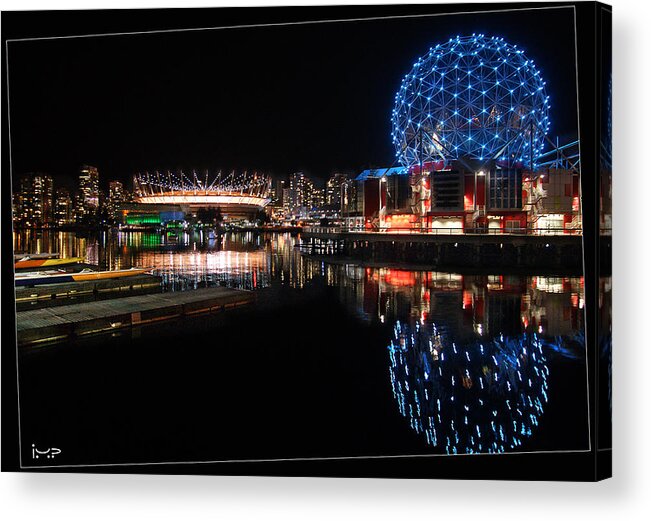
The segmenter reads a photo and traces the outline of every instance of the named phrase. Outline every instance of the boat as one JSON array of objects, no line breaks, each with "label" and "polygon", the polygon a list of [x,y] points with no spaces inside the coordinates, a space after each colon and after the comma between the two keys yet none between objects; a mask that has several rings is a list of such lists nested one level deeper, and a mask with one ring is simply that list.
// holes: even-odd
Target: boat
[{"label": "boat", "polygon": [[37,285],[98,280],[128,277],[142,274],[148,271],[150,268],[132,268],[128,269],[107,271],[94,271],[90,269],[85,269],[79,272],[73,273],[62,271],[38,272],[19,274],[15,274],[15,286],[33,286]]},{"label": "boat", "polygon": [[22,259],[28,258],[33,259],[52,259],[61,257],[59,253],[34,253],[30,254],[26,253],[21,253],[17,254],[14,254],[14,263]]},{"label": "boat", "polygon": [[152,268],[131,268],[129,269],[107,271],[94,271],[89,269],[85,269],[77,273],[73,273],[71,274],[75,282],[79,281],[96,280],[127,277],[143,274],[150,270]]},{"label": "boat", "polygon": [[15,269],[50,267],[64,266],[81,262],[85,259],[81,257],[59,258],[34,258],[34,256],[29,255],[16,260],[14,265]]}]

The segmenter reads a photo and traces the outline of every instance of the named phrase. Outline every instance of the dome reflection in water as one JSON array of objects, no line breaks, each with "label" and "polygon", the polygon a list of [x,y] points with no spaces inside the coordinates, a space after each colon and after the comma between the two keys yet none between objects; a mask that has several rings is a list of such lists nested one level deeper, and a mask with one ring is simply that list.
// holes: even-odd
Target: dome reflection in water
[{"label": "dome reflection in water", "polygon": [[500,335],[490,340],[472,341],[456,344],[435,324],[424,319],[411,325],[398,321],[394,327],[394,337],[389,344],[391,381],[394,395],[402,415],[409,420],[411,428],[425,437],[430,445],[441,448],[448,454],[499,453],[516,449],[535,431],[546,406],[549,371],[541,339],[534,333],[527,333],[517,336]]}]

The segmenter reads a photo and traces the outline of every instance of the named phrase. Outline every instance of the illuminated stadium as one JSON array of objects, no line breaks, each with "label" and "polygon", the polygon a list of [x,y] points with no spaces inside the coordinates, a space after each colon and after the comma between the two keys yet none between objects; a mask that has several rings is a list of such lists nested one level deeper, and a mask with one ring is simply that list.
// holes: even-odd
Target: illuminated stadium
[{"label": "illuminated stadium", "polygon": [[258,173],[237,172],[210,174],[206,172],[202,174],[166,171],[168,172],[141,173],[134,175],[135,202],[144,205],[174,205],[179,207],[186,213],[194,213],[199,209],[219,208],[225,217],[238,218],[250,218],[265,207],[270,201],[271,178],[267,175]]}]

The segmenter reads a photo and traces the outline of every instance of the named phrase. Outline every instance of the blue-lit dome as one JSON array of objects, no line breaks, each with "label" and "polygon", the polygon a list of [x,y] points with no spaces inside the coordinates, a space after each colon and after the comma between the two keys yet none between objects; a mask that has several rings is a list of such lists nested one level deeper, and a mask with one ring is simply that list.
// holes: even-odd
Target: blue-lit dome
[{"label": "blue-lit dome", "polygon": [[545,91],[545,83],[533,60],[528,59],[522,50],[500,38],[484,36],[480,34],[455,38],[431,48],[427,54],[417,60],[412,69],[404,78],[395,98],[395,105],[392,114],[392,137],[398,159],[404,167],[432,160],[466,158],[485,160],[493,159],[529,162],[533,143],[534,161],[543,149],[544,136],[549,128],[549,99]]}]

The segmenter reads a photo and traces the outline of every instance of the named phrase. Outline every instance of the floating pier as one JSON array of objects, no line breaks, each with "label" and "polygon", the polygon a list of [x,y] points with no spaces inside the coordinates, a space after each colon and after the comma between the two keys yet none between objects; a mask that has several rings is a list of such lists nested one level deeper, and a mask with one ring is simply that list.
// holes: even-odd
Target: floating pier
[{"label": "floating pier", "polygon": [[161,277],[145,274],[113,279],[104,279],[63,283],[37,285],[32,287],[28,286],[15,287],[16,304],[38,301],[51,301],[87,295],[95,295],[114,292],[121,294],[150,289],[160,289]]},{"label": "floating pier", "polygon": [[254,302],[253,292],[219,287],[186,291],[134,296],[86,303],[61,306],[18,312],[16,316],[18,345],[22,346],[58,340],[71,336],[75,336],[112,331],[121,328],[147,324],[193,314],[221,311]]}]

